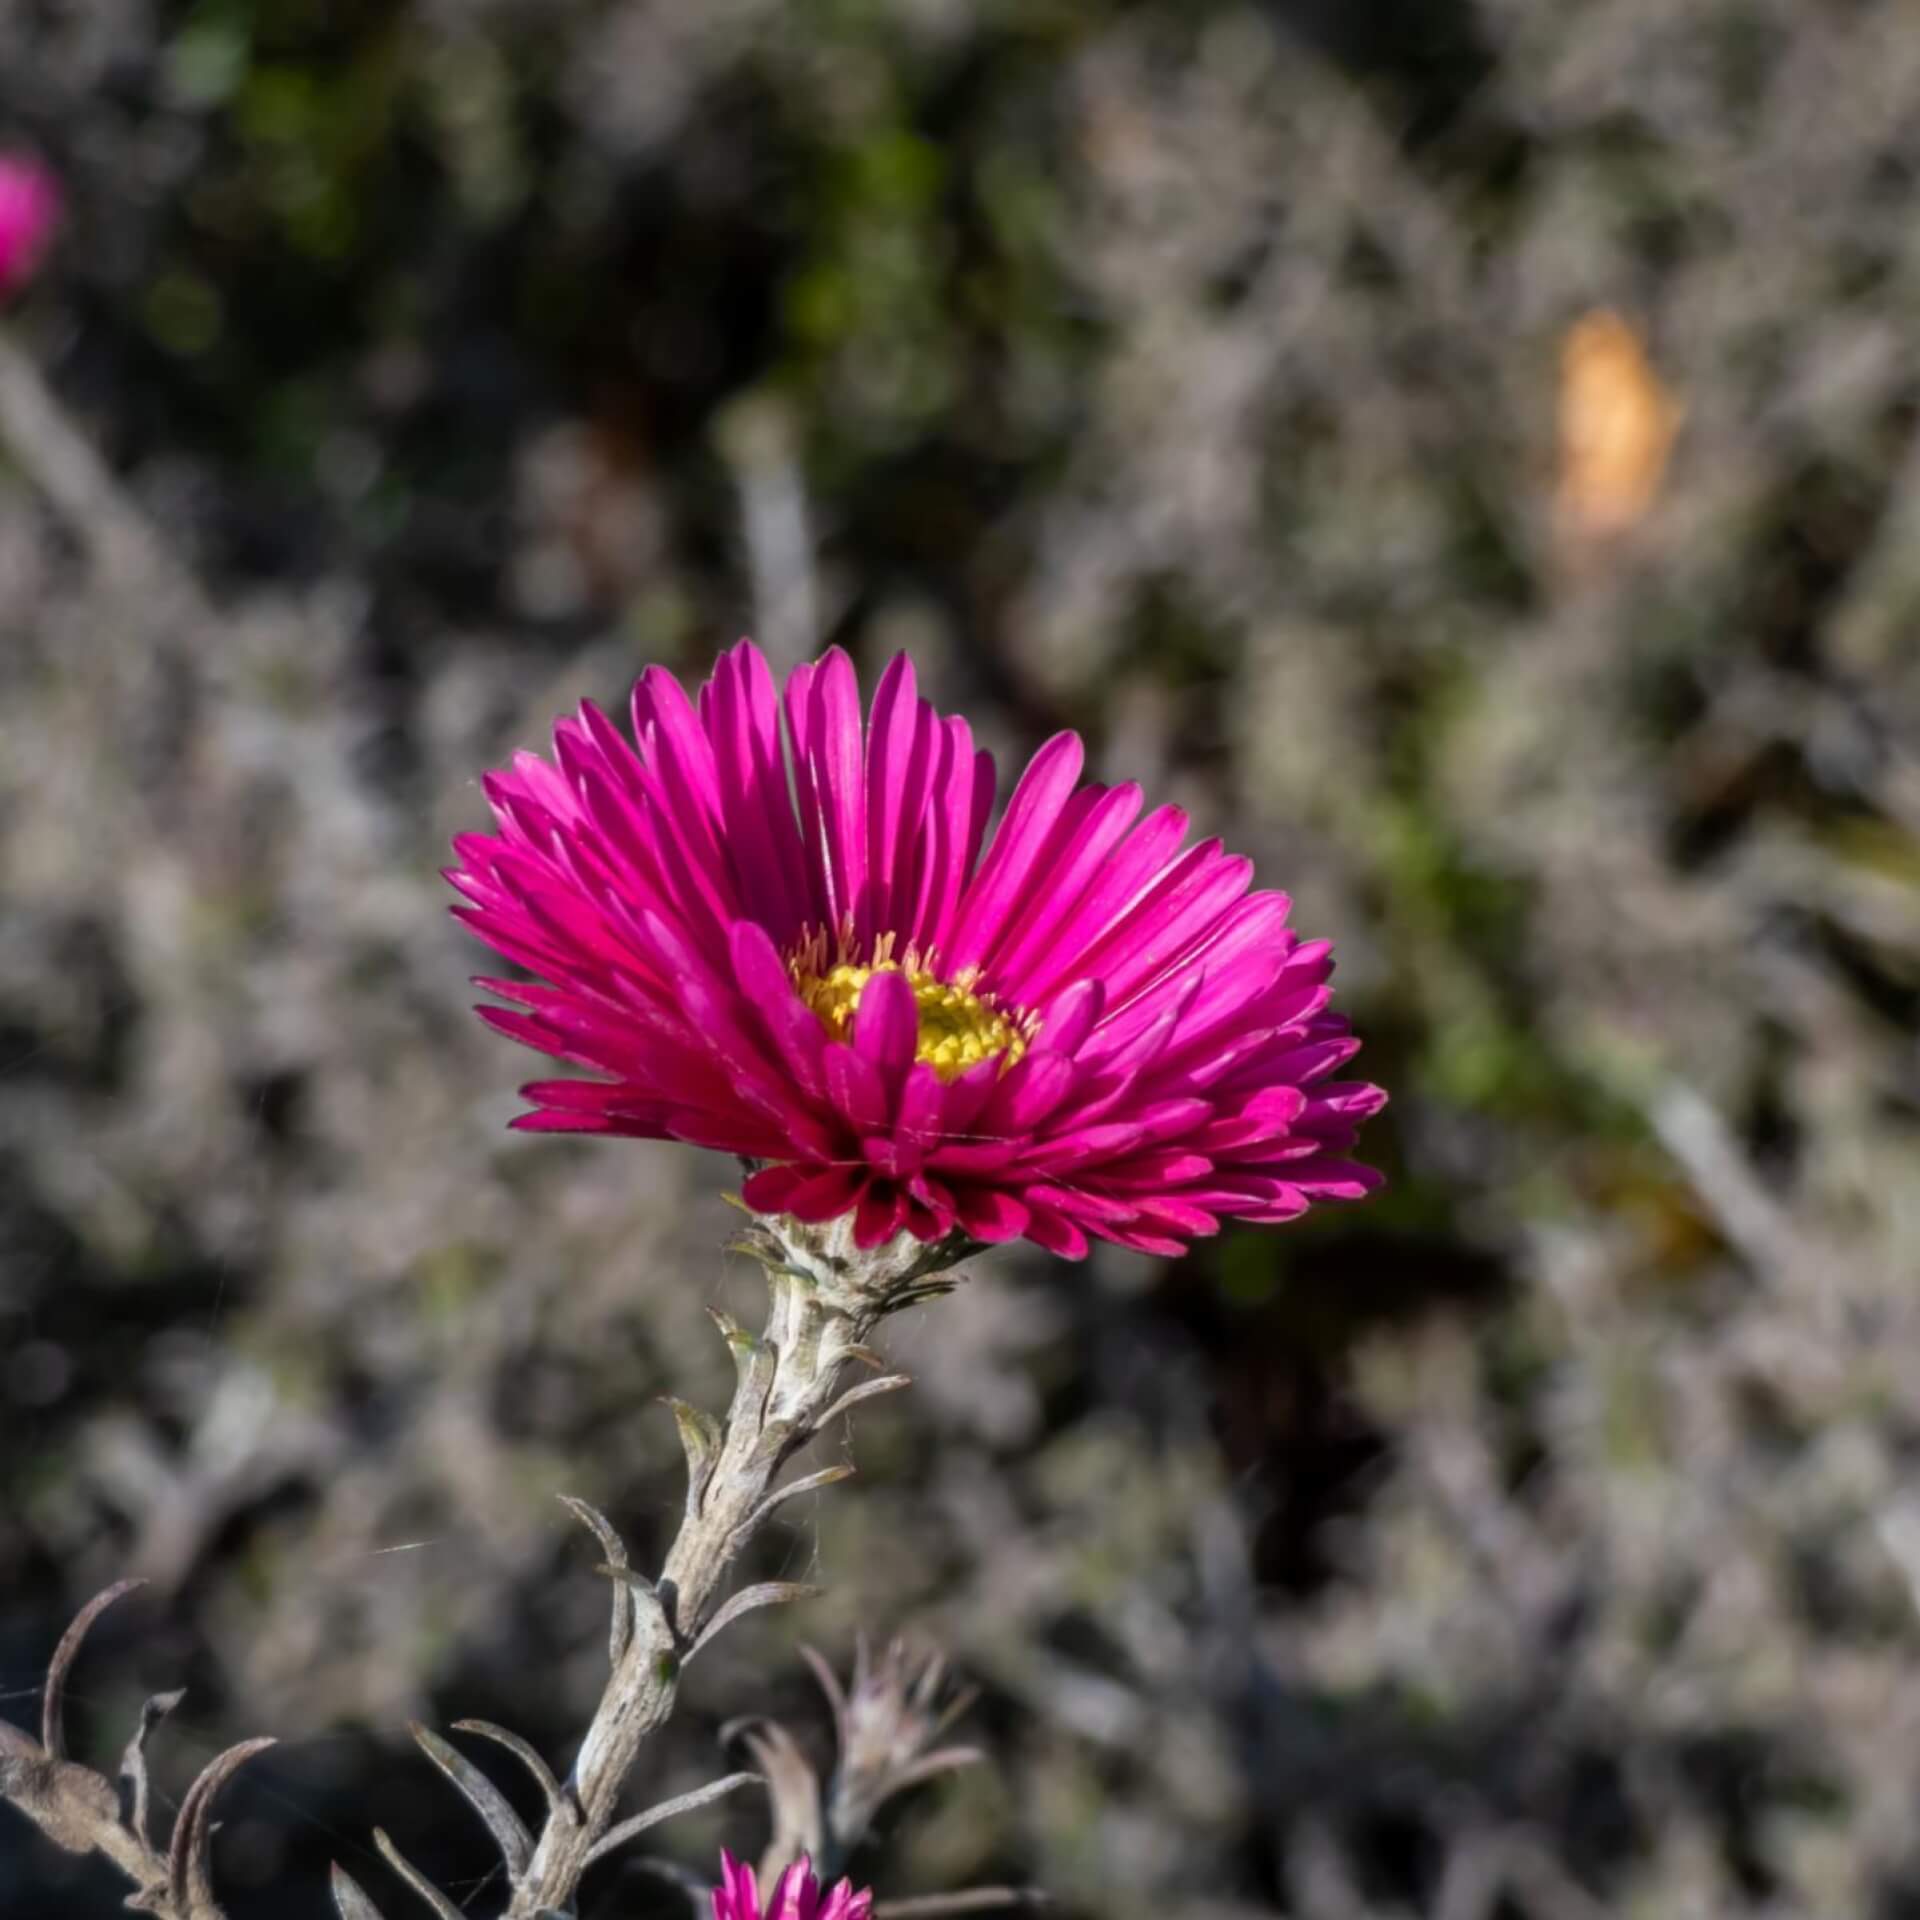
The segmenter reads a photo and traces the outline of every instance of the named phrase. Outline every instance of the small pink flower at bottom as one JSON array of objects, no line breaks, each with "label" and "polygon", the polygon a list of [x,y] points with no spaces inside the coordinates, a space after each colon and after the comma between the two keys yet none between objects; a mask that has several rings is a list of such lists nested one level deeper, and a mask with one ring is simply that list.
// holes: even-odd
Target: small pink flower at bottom
[{"label": "small pink flower at bottom", "polygon": [[872,1904],[871,1890],[855,1890],[850,1880],[844,1877],[823,1893],[808,1856],[803,1855],[782,1872],[762,1910],[755,1871],[722,1849],[722,1883],[712,1891],[714,1920],[868,1920]]},{"label": "small pink flower at bottom", "polygon": [[0,154],[0,299],[26,283],[40,263],[58,220],[62,197],[53,176],[35,161]]}]

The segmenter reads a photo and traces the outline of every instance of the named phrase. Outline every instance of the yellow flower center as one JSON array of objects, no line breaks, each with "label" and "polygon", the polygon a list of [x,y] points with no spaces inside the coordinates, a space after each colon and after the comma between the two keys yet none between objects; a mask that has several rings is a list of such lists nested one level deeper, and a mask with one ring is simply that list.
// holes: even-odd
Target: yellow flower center
[{"label": "yellow flower center", "polygon": [[867,982],[879,972],[903,972],[914,992],[918,1016],[916,1059],[929,1065],[942,1080],[950,1080],[983,1061],[1001,1058],[1003,1071],[1021,1059],[1029,1040],[1021,1022],[996,1008],[988,998],[915,965],[882,958],[867,966],[839,963],[824,971],[808,963],[814,956],[804,952],[793,964],[796,986],[802,998],[834,1039],[846,1039]]}]

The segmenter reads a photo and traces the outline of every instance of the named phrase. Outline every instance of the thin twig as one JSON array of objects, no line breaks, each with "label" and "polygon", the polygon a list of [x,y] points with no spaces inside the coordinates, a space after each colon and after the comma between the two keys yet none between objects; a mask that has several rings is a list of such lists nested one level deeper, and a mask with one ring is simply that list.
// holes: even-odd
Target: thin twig
[{"label": "thin twig", "polygon": [[204,622],[211,618],[205,596],[190,570],[178,562],[48,385],[35,362],[0,329],[0,441],[89,553],[102,575],[112,586],[178,612],[183,619]]},{"label": "thin twig", "polygon": [[164,1920],[224,1920],[212,1888],[210,1853],[213,1803],[231,1777],[255,1755],[274,1744],[270,1738],[248,1741],[219,1754],[189,1787],[165,1852],[155,1847],[149,1828],[145,1748],[148,1736],[181,1697],[175,1693],[148,1700],[121,1762],[119,1788],[99,1773],[66,1757],[63,1705],[66,1680],[89,1629],[110,1604],[144,1583],[125,1581],[95,1597],[83,1608],[60,1642],[49,1667],[43,1709],[43,1745],[7,1722],[0,1721],[0,1794],[33,1821],[53,1844],[72,1854],[101,1853],[135,1884],[126,1904]]}]

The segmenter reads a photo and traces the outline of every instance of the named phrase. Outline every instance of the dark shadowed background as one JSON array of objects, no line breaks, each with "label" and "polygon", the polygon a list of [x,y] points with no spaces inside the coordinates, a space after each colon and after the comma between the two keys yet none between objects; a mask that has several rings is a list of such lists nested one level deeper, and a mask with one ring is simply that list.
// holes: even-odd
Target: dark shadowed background
[{"label": "dark shadowed background", "polygon": [[[66,1614],[124,1573],[153,1583],[103,1623],[76,1676],[81,1751],[108,1764],[145,1693],[192,1687],[159,1749],[168,1794],[230,1739],[281,1737],[225,1800],[217,1868],[237,1920],[318,1920],[330,1857],[407,1911],[366,1837],[375,1822],[488,1914],[486,1839],[404,1736],[408,1716],[505,1721],[564,1762],[601,1681],[605,1587],[553,1492],[587,1495],[658,1552],[680,1495],[665,1389],[715,1401],[728,1368],[702,1307],[755,1304],[719,1195],[729,1167],[685,1149],[508,1137],[524,1057],[478,1028],[438,868],[449,834],[484,817],[476,777],[585,693],[613,701],[649,660],[692,674],[749,628],[785,663],[837,639],[871,671],[896,647],[1007,756],[1076,725],[1104,778],[1136,777],[1248,852],[1340,948],[1342,996],[1395,1103],[1367,1141],[1392,1191],[1293,1228],[1230,1233],[1177,1264],[1006,1254],[892,1347],[922,1385],[858,1418],[859,1479],[774,1531],[757,1568],[821,1578],[826,1599],[739,1627],[696,1671],[642,1785],[671,1791],[717,1770],[721,1721],[771,1707],[825,1743],[794,1643],[918,1627],[985,1689],[969,1728],[995,1759],[895,1812],[861,1866],[888,1896],[1016,1877],[1104,1920],[1920,1915],[1920,218],[1920,22],[1899,0],[1161,0],[6,0],[0,7],[0,142],[47,158],[69,192],[66,232],[0,354],[0,1700],[23,1723]],[[125,1889],[0,1811],[0,1914],[107,1916]],[[685,1861],[765,1837],[745,1797],[664,1831]],[[587,1915],[675,1915],[659,1883],[606,1871]]]}]

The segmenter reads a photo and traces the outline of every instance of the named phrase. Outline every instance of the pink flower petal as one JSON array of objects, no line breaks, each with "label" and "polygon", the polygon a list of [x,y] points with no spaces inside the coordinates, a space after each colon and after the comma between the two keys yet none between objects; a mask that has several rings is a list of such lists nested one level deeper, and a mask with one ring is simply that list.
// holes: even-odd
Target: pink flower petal
[{"label": "pink flower petal", "polygon": [[917,767],[914,763],[918,701],[914,670],[907,654],[896,654],[882,674],[873,699],[866,748],[865,791],[867,798],[867,878],[855,917],[861,938],[870,942],[878,933],[898,929],[902,916],[896,909],[896,879],[905,881],[919,829],[930,741],[923,741]]},{"label": "pink flower petal", "polygon": [[956,1186],[953,1190],[958,1223],[972,1237],[985,1243],[998,1244],[1018,1237],[1026,1232],[1030,1217],[1029,1209],[1017,1195],[989,1187]]},{"label": "pink flower petal", "polygon": [[1101,981],[1089,979],[1078,982],[1056,997],[1042,1014],[1037,1037],[1050,1050],[1068,1057],[1074,1056],[1100,1019],[1105,1003],[1105,991]]},{"label": "pink flower petal", "polygon": [[909,1067],[913,1064],[918,1035],[918,1008],[914,991],[903,972],[892,971],[873,973],[864,986],[851,1030],[854,1048],[877,1072],[889,1107],[896,1104]]},{"label": "pink flower petal", "polygon": [[1077,735],[1061,732],[1044,744],[1023,774],[979,872],[957,910],[955,927],[943,955],[949,968],[957,972],[980,964],[1009,914],[1016,908],[1030,869],[1045,846],[1060,811],[1070,797],[1085,756]]},{"label": "pink flower petal", "polygon": [[890,1106],[886,1084],[873,1063],[842,1042],[828,1043],[823,1054],[827,1092],[834,1108],[855,1133],[877,1133],[889,1126]]},{"label": "pink flower petal", "polygon": [[909,1202],[897,1186],[869,1185],[862,1195],[855,1212],[854,1240],[857,1248],[870,1249],[884,1245],[903,1229]]},{"label": "pink flower petal", "polygon": [[851,662],[842,650],[833,648],[804,681],[798,673],[789,685],[788,716],[793,729],[796,763],[805,767],[805,779],[800,784],[802,834],[815,869],[828,915],[826,931],[837,932],[843,923],[852,925],[865,883],[866,853],[865,795],[858,688]]},{"label": "pink flower petal", "polygon": [[730,948],[736,982],[753,1015],[779,1052],[781,1061],[800,1091],[813,1100],[824,1094],[823,1056],[826,1040],[821,1022],[801,1000],[766,931],[751,921],[738,921],[730,931]]},{"label": "pink flower petal", "polygon": [[1037,865],[1024,907],[1008,924],[986,964],[991,975],[1013,991],[1038,959],[1054,950],[1060,928],[1071,919],[1079,903],[1102,874],[1114,850],[1137,819],[1142,805],[1141,788],[1130,783],[1096,795],[1066,841]]},{"label": "pink flower petal", "polygon": [[837,1218],[852,1210],[867,1182],[864,1168],[836,1167],[814,1170],[791,1167],[768,1168],[748,1178],[742,1191],[748,1205],[762,1211],[788,1213],[805,1222],[816,1223]]},{"label": "pink flower petal", "polygon": [[791,945],[809,925],[825,925],[824,906],[809,898],[798,828],[790,798],[780,739],[779,707],[770,673],[759,651],[744,641],[722,658],[700,698],[700,714],[712,746],[726,834],[744,909],[758,917],[776,945]]}]

